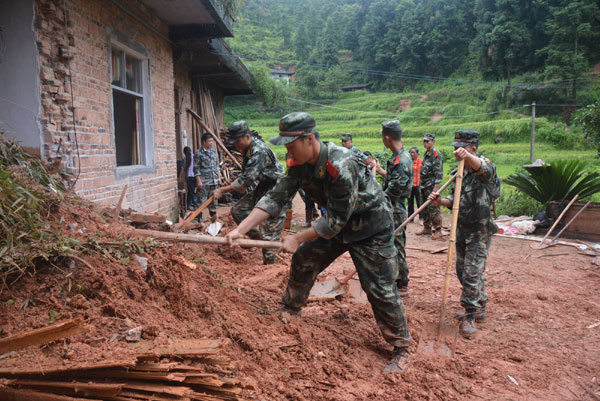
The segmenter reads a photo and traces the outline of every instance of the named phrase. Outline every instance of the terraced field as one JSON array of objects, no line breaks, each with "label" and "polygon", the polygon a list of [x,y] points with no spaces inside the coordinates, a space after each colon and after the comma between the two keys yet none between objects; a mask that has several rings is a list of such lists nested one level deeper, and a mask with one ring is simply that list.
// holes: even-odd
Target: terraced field
[{"label": "terraced field", "polygon": [[[480,151],[496,163],[501,179],[515,172],[524,164],[529,163],[531,124],[531,108],[527,106],[516,107],[508,111],[491,111],[484,106],[482,89],[472,90],[453,87],[420,93],[369,93],[361,92],[345,93],[336,101],[315,101],[323,105],[310,104],[291,100],[284,112],[272,113],[261,111],[253,98],[231,102],[226,106],[226,124],[243,118],[266,139],[277,134],[279,120],[284,114],[294,111],[307,111],[315,116],[318,129],[323,140],[340,143],[340,134],[346,132],[353,133],[355,146],[364,151],[370,151],[375,154],[385,154],[380,135],[381,121],[398,118],[402,123],[404,134],[403,141],[406,147],[418,146],[422,150],[422,138],[425,133],[430,132],[436,134],[436,146],[446,157],[445,172],[448,177],[453,162],[450,145],[455,131],[462,128],[479,130],[481,136]],[[586,148],[580,130],[573,126],[567,128],[559,122],[557,116],[541,117],[536,118],[535,157],[548,161],[565,158],[576,158],[589,160],[591,169],[600,170],[600,160],[594,158],[596,152]],[[277,155],[282,161],[285,154],[285,147],[273,147]],[[503,195],[513,191],[506,184],[503,188]]]}]

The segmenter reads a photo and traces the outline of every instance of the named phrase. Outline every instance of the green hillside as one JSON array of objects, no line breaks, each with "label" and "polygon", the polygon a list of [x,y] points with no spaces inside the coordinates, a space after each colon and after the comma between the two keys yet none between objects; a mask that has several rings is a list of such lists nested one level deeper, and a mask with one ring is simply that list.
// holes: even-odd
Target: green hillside
[{"label": "green hillside", "polygon": [[[417,146],[423,152],[422,138],[425,133],[430,132],[436,134],[436,147],[445,155],[445,172],[447,177],[452,166],[456,164],[452,157],[450,145],[454,132],[458,129],[477,129],[481,135],[480,151],[496,163],[499,175],[502,179],[515,172],[524,164],[529,164],[531,124],[531,107],[524,107],[489,114],[481,100],[469,95],[472,91],[466,87],[447,86],[437,89],[430,89],[425,93],[408,92],[402,93],[367,93],[363,91],[341,94],[339,99],[322,106],[291,101],[281,112],[265,112],[254,97],[229,99],[226,109],[226,124],[243,118],[267,140],[277,134],[279,118],[292,111],[307,111],[315,116],[318,129],[323,140],[340,144],[340,134],[344,132],[353,133],[354,145],[363,151],[369,151],[375,154],[385,154],[380,135],[381,121],[398,118],[402,123],[404,132],[404,143],[406,147]],[[564,125],[546,117],[537,117],[536,122],[535,157],[550,161],[561,158],[581,158],[589,161],[594,169],[600,170],[600,160],[594,158],[596,151],[585,147],[582,134],[576,126],[566,130]],[[512,188],[504,184],[503,195],[515,202]],[[274,150],[281,161],[285,157],[285,146],[274,146]],[[535,205],[529,204],[522,207],[532,209]],[[527,203],[523,198],[519,202]]]}]

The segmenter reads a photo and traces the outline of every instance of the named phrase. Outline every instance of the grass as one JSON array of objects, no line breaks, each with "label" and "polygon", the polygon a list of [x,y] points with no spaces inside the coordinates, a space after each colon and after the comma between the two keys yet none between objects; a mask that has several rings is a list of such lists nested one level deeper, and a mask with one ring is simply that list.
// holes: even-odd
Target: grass
[{"label": "grass", "polygon": [[[516,108],[512,111],[476,116],[471,115],[491,112],[486,107],[487,90],[454,85],[437,85],[426,88],[421,92],[385,93],[367,93],[362,91],[342,94],[338,100],[315,101],[335,108],[317,106],[291,101],[281,112],[262,111],[254,98],[243,98],[228,102],[226,109],[226,124],[244,118],[251,128],[257,131],[266,139],[277,135],[279,119],[285,114],[295,111],[307,111],[315,116],[317,127],[323,140],[341,144],[340,134],[346,132],[353,133],[353,144],[362,151],[379,152],[384,151],[381,139],[380,128],[383,121],[398,118],[403,126],[403,142],[406,148],[417,146],[423,154],[422,138],[425,133],[430,132],[436,134],[436,146],[445,156],[445,177],[450,177],[449,171],[456,163],[451,156],[451,144],[454,132],[458,129],[477,129],[481,136],[480,151],[495,163],[501,179],[516,172],[523,165],[529,163],[531,124],[530,108]],[[580,128],[572,126],[567,129],[562,123],[556,123],[556,116],[536,117],[536,132],[534,152],[534,159],[540,158],[548,162],[559,159],[582,159],[588,161],[591,169],[600,170],[600,160],[594,158],[596,151],[586,148]],[[274,146],[274,151],[281,161],[285,156],[285,147]],[[445,116],[435,121],[430,118],[435,115]],[[503,185],[503,193],[511,189],[508,185]],[[598,193],[593,199],[600,202]],[[409,101],[411,106],[405,109]]]}]

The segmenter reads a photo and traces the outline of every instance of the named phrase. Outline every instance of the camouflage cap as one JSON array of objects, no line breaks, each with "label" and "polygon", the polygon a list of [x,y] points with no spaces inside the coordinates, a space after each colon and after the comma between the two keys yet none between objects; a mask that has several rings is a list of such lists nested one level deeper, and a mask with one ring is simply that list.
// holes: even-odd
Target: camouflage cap
[{"label": "camouflage cap", "polygon": [[275,145],[284,145],[290,143],[299,138],[307,135],[311,133],[316,133],[316,123],[314,118],[311,114],[304,112],[295,112],[286,115],[281,118],[279,125],[279,135],[270,139],[270,142]]},{"label": "camouflage cap", "polygon": [[251,133],[247,123],[243,120],[232,123],[228,128],[228,132],[229,136],[228,141],[230,143],[235,143],[239,139],[245,135]]},{"label": "camouflage cap", "polygon": [[459,130],[455,132],[454,140],[451,144],[451,146],[456,147],[464,147],[468,145],[478,145],[479,137],[479,133],[474,130]]},{"label": "camouflage cap", "polygon": [[341,140],[344,141],[352,140],[352,134],[350,133],[344,133],[342,134],[341,135]]},{"label": "camouflage cap", "polygon": [[391,121],[386,121],[382,123],[382,134],[397,133],[402,133],[401,123],[397,120],[389,120]]},{"label": "camouflage cap", "polygon": [[426,141],[434,141],[435,139],[435,135],[430,133],[426,133],[424,136],[423,140]]}]

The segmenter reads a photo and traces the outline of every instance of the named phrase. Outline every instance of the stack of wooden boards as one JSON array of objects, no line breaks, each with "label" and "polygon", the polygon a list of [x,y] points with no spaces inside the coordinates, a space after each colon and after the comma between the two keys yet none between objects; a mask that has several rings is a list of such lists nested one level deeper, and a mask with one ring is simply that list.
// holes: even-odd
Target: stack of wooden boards
[{"label": "stack of wooden boards", "polygon": [[[225,378],[209,370],[218,371],[229,364],[228,360],[218,356],[224,346],[231,342],[227,339],[201,339],[197,340],[171,340],[165,346],[142,341],[130,345],[118,360],[83,363],[68,362],[57,365],[40,364],[34,367],[0,367],[0,401],[29,401],[46,400],[55,401],[98,400],[133,401],[147,400],[164,401],[203,400],[207,401],[228,400],[243,400],[242,391],[252,387],[232,378]],[[63,338],[86,331],[79,318],[40,329],[22,333],[0,340],[0,353]],[[183,358],[187,360],[187,364],[182,362]]]}]

